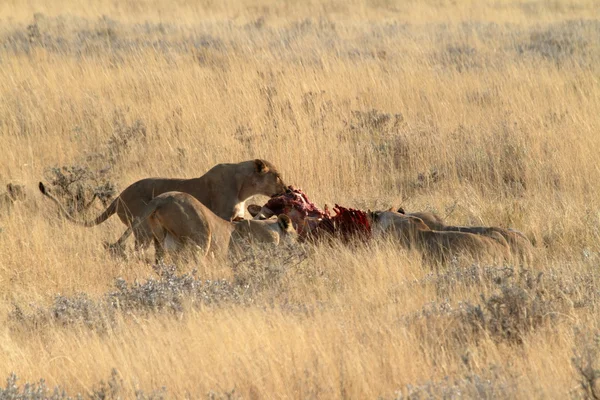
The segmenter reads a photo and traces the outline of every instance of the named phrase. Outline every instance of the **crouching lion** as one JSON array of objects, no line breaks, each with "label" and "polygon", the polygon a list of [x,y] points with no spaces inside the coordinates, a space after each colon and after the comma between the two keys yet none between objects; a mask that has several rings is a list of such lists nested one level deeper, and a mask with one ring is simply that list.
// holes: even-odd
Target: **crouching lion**
[{"label": "crouching lion", "polygon": [[499,227],[471,226],[458,226],[446,225],[440,217],[430,212],[405,213],[401,207],[397,212],[405,216],[418,217],[432,230],[437,231],[446,231],[470,233],[474,234],[494,237],[499,234],[506,240],[510,248],[512,255],[516,257],[518,261],[525,263],[527,265],[531,265],[533,261],[533,246],[530,241],[523,233],[513,229],[507,229]]},{"label": "crouching lion", "polygon": [[289,217],[281,215],[275,220],[245,220],[237,222],[232,222],[222,219],[191,195],[183,192],[166,192],[155,197],[145,208],[142,214],[125,232],[115,244],[106,244],[108,248],[117,253],[122,253],[125,241],[138,226],[145,223],[150,227],[154,241],[156,262],[162,260],[166,253],[177,257],[185,250],[190,250],[204,256],[210,253],[219,258],[226,256],[229,251],[230,256],[243,251],[243,245],[247,243],[254,244],[271,244],[276,245],[285,240],[293,240],[297,237]]},{"label": "crouching lion", "polygon": [[[268,161],[258,159],[234,164],[219,164],[215,166],[199,178],[187,179],[152,178],[143,179],[130,185],[108,206],[106,210],[93,220],[89,221],[82,221],[75,218],[68,213],[57,199],[49,193],[41,181],[38,186],[42,193],[56,203],[63,214],[72,222],[86,227],[90,227],[100,224],[116,213],[124,224],[130,226],[135,218],[141,217],[147,204],[156,196],[166,192],[175,191],[187,193],[193,196],[219,217],[228,221],[244,216],[245,202],[249,197],[259,194],[269,196],[285,193],[286,187],[278,170]],[[152,237],[152,230],[143,218],[141,223],[136,225],[134,232],[136,249],[147,247]]]},{"label": "crouching lion", "polygon": [[485,236],[463,232],[441,231],[433,231],[419,218],[388,211],[382,212],[370,212],[369,217],[374,235],[380,235],[387,232],[394,234],[405,247],[419,250],[427,261],[445,263],[456,257],[466,256],[478,261],[489,261],[500,262],[510,259],[510,251],[506,240],[499,234],[492,234]]}]

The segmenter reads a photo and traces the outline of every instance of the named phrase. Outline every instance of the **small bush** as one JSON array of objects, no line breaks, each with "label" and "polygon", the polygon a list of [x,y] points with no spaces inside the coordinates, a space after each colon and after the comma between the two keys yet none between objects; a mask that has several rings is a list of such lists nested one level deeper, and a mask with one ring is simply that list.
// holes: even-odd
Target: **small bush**
[{"label": "small bush", "polygon": [[451,399],[465,398],[476,399],[511,399],[516,398],[519,392],[516,378],[505,372],[499,371],[496,367],[491,367],[478,374],[470,373],[454,378],[447,377],[440,381],[430,381],[417,385],[407,385],[396,392],[395,400]]},{"label": "small bush", "polygon": [[402,168],[408,161],[411,156],[410,152],[414,150],[409,147],[409,141],[405,134],[406,123],[402,113],[388,113],[374,109],[367,111],[360,111],[356,110],[351,112],[351,118],[345,122],[345,128],[338,133],[339,138],[357,147],[357,154],[362,155],[366,164],[372,163],[369,157],[375,157],[378,162],[382,162],[386,165],[392,165],[398,169]]},{"label": "small bush", "polygon": [[[48,388],[44,379],[40,379],[37,383],[31,383],[27,382],[21,387],[17,384],[18,378],[16,374],[11,373],[7,380],[5,389],[0,388],[0,400],[70,400],[74,399],[81,400],[88,398],[91,400],[115,400],[124,398],[123,391],[123,380],[121,379],[117,370],[113,369],[110,377],[106,382],[103,380],[96,384],[90,393],[85,397],[79,393],[73,396],[67,394],[65,390],[59,386],[52,388]],[[166,394],[166,388],[163,387],[153,391],[147,395],[141,390],[136,390],[135,397],[138,400],[155,400],[164,399]]]},{"label": "small bush", "polygon": [[8,317],[13,330],[28,330],[43,327],[47,325],[69,326],[81,326],[103,334],[116,326],[118,311],[122,315],[146,315],[152,313],[181,313],[185,311],[185,306],[218,305],[223,303],[246,304],[250,302],[248,287],[232,283],[225,280],[203,281],[196,276],[196,271],[179,275],[176,274],[176,267],[161,264],[154,267],[159,275],[159,279],[151,278],[142,283],[136,282],[129,285],[122,279],[116,279],[115,284],[116,290],[110,291],[96,301],[85,294],[76,294],[70,297],[58,295],[50,307],[30,306],[34,309],[28,313],[16,304]]},{"label": "small bush", "polygon": [[600,333],[593,334],[576,331],[576,346],[572,360],[573,365],[578,375],[578,394],[584,399],[591,399],[596,400],[600,399]]},{"label": "small bush", "polygon": [[113,182],[113,166],[122,164],[123,160],[131,156],[133,148],[139,151],[139,148],[147,143],[147,130],[145,124],[139,118],[129,125],[122,109],[116,109],[113,116],[113,131],[111,136],[98,152],[89,152],[73,165],[47,168],[45,172],[45,178],[50,184],[52,193],[64,202],[70,214],[78,214],[88,209],[96,198],[100,200],[105,207],[111,202],[117,193],[116,186]]},{"label": "small bush", "polygon": [[261,291],[267,288],[276,288],[281,280],[289,269],[303,262],[308,256],[305,248],[295,244],[281,244],[277,247],[269,246],[257,246],[256,244],[244,246],[244,250],[238,258],[234,261],[233,266],[235,281],[236,285],[250,288],[253,292]]},{"label": "small bush", "polygon": [[74,214],[78,214],[88,209],[96,198],[100,199],[105,206],[113,199],[116,193],[115,185],[108,178],[108,170],[92,171],[89,167],[78,165],[54,167],[46,169],[45,174],[45,178],[50,183],[53,194],[58,198],[63,200],[69,213]]},{"label": "small bush", "polygon": [[562,282],[555,280],[549,285],[544,284],[541,273],[535,276],[527,269],[514,274],[511,269],[485,269],[481,271],[470,269],[467,274],[442,275],[437,283],[445,286],[444,292],[452,289],[460,279],[461,284],[469,285],[485,283],[497,292],[487,296],[482,294],[480,303],[460,302],[457,308],[447,303],[426,305],[421,311],[408,317],[405,323],[421,327],[424,335],[434,338],[443,337],[450,341],[461,344],[476,342],[482,338],[482,334],[495,340],[520,344],[525,336],[558,317],[568,313],[573,303],[564,293]]},{"label": "small bush", "polygon": [[106,144],[106,148],[103,154],[107,161],[112,165],[122,160],[129,151],[133,149],[139,150],[138,145],[146,143],[148,138],[146,126],[142,120],[136,119],[133,123],[128,124],[124,113],[120,110],[115,110],[113,118],[113,132]]}]

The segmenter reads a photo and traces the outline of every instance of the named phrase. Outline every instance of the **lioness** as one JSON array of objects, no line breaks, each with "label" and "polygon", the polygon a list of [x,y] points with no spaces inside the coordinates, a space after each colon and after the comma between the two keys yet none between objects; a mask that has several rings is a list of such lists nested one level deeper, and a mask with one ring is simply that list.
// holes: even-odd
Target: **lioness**
[{"label": "lioness", "polygon": [[[105,211],[92,221],[80,221],[70,215],[55,197],[48,193],[41,181],[39,187],[40,191],[56,203],[67,218],[74,223],[88,227],[100,224],[116,213],[124,224],[130,226],[135,217],[140,217],[147,204],[156,196],[165,192],[174,191],[188,193],[201,202],[219,217],[229,221],[244,214],[245,201],[250,197],[259,194],[270,196],[277,195],[285,192],[286,188],[280,174],[272,164],[264,160],[257,159],[233,164],[218,164],[201,177],[190,179],[149,178],[135,182],[125,189],[108,207]],[[144,222],[136,226],[134,233],[136,240],[136,248],[146,247],[152,237],[150,226]]]},{"label": "lioness", "polygon": [[533,246],[527,237],[522,233],[516,230],[497,227],[471,226],[458,226],[446,225],[441,218],[434,214],[429,212],[405,213],[401,207],[397,212],[406,216],[414,216],[420,218],[431,230],[440,231],[447,231],[462,232],[488,236],[493,236],[500,234],[507,242],[513,255],[526,264],[531,264],[533,257]]},{"label": "lioness", "polygon": [[394,233],[402,244],[409,248],[414,248],[420,251],[428,261],[446,263],[454,257],[467,256],[480,261],[502,261],[510,259],[510,252],[506,240],[499,234],[487,236],[477,235],[471,233],[444,231],[433,231],[419,218],[388,211],[382,212],[371,212],[369,216],[373,233],[381,235],[386,232]]},{"label": "lioness", "polygon": [[510,229],[506,229],[498,227],[486,227],[476,226],[472,227],[458,226],[444,226],[443,231],[471,233],[474,234],[488,236],[501,235],[506,241],[510,248],[511,252],[518,260],[523,262],[528,265],[532,264],[533,256],[533,246],[527,237],[522,233],[518,231]]},{"label": "lioness", "polygon": [[24,201],[26,198],[25,188],[23,185],[19,185],[8,183],[6,187],[8,192],[0,194],[0,210],[3,210],[6,214],[10,214],[15,202],[20,201]]},{"label": "lioness", "polygon": [[262,221],[246,220],[235,222],[227,221],[219,217],[194,197],[186,193],[180,192],[166,192],[152,199],[142,213],[114,245],[107,246],[114,251],[121,252],[127,239],[140,224],[147,223],[151,230],[153,236],[155,248],[155,257],[157,262],[163,258],[166,252],[175,255],[186,248],[198,250],[205,257],[209,252],[218,257],[226,256],[227,251],[234,254],[240,251],[240,246],[246,241],[257,243],[268,243],[277,245],[284,238],[294,240],[296,233],[288,216],[282,215],[276,220],[266,220]]}]

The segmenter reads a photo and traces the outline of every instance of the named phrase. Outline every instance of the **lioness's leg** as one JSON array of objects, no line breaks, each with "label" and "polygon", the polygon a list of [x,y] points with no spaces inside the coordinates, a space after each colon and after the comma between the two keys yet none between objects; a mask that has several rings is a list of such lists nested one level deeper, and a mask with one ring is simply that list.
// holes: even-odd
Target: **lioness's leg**
[{"label": "lioness's leg", "polygon": [[164,260],[165,254],[164,248],[162,244],[162,241],[157,239],[155,236],[153,239],[154,240],[155,254],[155,263],[159,264],[158,263]]},{"label": "lioness's leg", "polygon": [[[135,239],[134,246],[134,250],[137,252],[148,248],[151,242],[153,236],[153,232],[150,225],[147,220],[143,220],[136,224],[137,225],[133,230],[133,234]],[[134,222],[140,218],[144,218],[139,215],[136,217],[127,211],[123,209],[124,205],[120,204],[117,210],[117,214],[119,218],[125,225],[130,226],[134,225]]]},{"label": "lioness's leg", "polygon": [[155,232],[151,222],[147,220],[137,226],[133,233],[135,237],[134,249],[137,251],[142,250],[148,248],[153,237]]},{"label": "lioness's leg", "polygon": [[[150,239],[146,239],[146,236],[136,236],[136,244],[138,237],[143,238],[148,242],[153,239],[155,250],[155,261],[158,262],[164,260],[165,250],[163,244],[166,238],[167,232],[157,219],[156,217],[156,213],[154,213],[148,217],[145,224],[147,227],[146,232],[150,232]],[[146,233],[142,233],[143,235],[147,235]]]}]

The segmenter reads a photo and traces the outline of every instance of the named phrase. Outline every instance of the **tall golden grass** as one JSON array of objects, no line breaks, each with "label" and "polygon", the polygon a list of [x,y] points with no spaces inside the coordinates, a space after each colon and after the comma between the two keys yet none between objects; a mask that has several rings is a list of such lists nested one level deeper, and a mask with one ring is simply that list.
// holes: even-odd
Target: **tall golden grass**
[{"label": "tall golden grass", "polygon": [[[124,397],[165,387],[168,398],[204,397],[210,392],[257,398],[389,398],[415,390],[430,390],[434,398],[462,382],[474,397],[564,398],[578,392],[580,375],[572,361],[582,334],[593,334],[599,330],[598,309],[600,206],[600,41],[600,9],[595,1],[312,1],[247,0],[238,2],[142,0],[81,2],[5,1],[0,5],[0,183],[25,183],[29,198],[0,217],[0,380],[14,370],[23,382],[44,378],[49,385],[60,385],[72,393],[87,393],[115,367],[124,383]],[[117,239],[125,227],[115,218],[95,228],[80,228],[57,218],[53,206],[39,195],[35,186],[52,166],[81,165],[95,170],[110,167],[111,178],[120,189],[141,178],[151,176],[198,177],[216,163],[266,158],[278,166],[288,182],[304,189],[315,203],[377,209],[401,205],[408,210],[432,210],[454,224],[511,226],[522,231],[535,242],[537,259],[531,274],[545,273],[546,292],[565,292],[560,280],[572,290],[562,294],[565,304],[514,343],[488,333],[471,337],[457,328],[463,321],[439,312],[422,311],[442,305],[456,309],[499,293],[501,285],[493,280],[464,280],[460,268],[432,272],[415,256],[387,242],[355,247],[320,247],[258,295],[253,304],[191,307],[179,314],[125,315],[109,333],[98,333],[81,326],[43,325],[20,330],[9,316],[15,304],[26,307],[47,307],[58,293],[67,296],[82,292],[96,299],[112,289],[117,276],[131,282],[154,276],[143,257],[124,262],[109,257],[100,243]],[[132,139],[108,162],[115,131],[141,125],[146,133]],[[201,278],[234,279],[231,267],[208,262],[198,267]],[[440,275],[455,281],[445,290]]]}]

